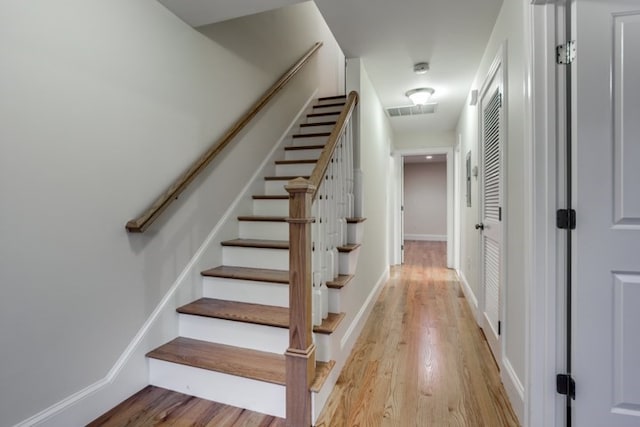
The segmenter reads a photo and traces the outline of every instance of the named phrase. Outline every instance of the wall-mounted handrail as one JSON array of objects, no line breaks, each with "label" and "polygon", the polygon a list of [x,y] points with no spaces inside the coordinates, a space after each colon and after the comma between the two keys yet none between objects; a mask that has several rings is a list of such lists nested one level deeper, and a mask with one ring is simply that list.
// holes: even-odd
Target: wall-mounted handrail
[{"label": "wall-mounted handrail", "polygon": [[200,173],[245,127],[279,91],[298,73],[324,43],[318,42],[286,72],[251,106],[246,113],[239,118],[215,144],[202,155],[164,192],[138,217],[127,222],[126,229],[130,232],[144,232],[159,216],[188,186]]},{"label": "wall-mounted handrail", "polygon": [[341,136],[344,134],[352,114],[358,102],[359,97],[357,92],[352,91],[348,96],[344,107],[340,114],[324,148],[312,173],[309,180],[315,188],[313,195],[313,199],[317,198],[317,193],[321,185],[322,181]]}]

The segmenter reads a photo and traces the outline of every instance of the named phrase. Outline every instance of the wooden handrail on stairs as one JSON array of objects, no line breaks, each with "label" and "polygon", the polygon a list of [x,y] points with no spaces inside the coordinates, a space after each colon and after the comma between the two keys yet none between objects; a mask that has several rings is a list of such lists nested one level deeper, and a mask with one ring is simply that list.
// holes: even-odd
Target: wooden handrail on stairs
[{"label": "wooden handrail on stairs", "polygon": [[[289,347],[286,352],[286,423],[288,427],[312,426],[312,411],[310,386],[315,376],[315,356],[316,348],[313,342],[312,299],[312,244],[314,244],[311,231],[314,220],[312,213],[312,205],[325,178],[334,179],[326,175],[332,163],[336,150],[349,126],[350,119],[358,101],[358,93],[351,92],[331,134],[309,179],[299,178],[290,181],[286,187],[290,197],[289,210],[289,279]],[[342,162],[352,162],[352,157],[348,156]],[[317,245],[314,250],[319,250]]]},{"label": "wooden handrail on stairs", "polygon": [[245,127],[263,108],[304,66],[324,43],[318,42],[303,56],[266,91],[251,107],[247,112],[236,121],[218,141],[202,155],[164,192],[138,217],[127,222],[126,229],[130,232],[143,233],[160,215],[188,186],[206,167]]},{"label": "wooden handrail on stairs", "polygon": [[325,174],[340,138],[344,133],[354,110],[359,100],[358,92],[352,91],[348,96],[345,104],[327,141],[312,173],[309,179],[310,183],[315,187],[313,198],[315,200]]}]

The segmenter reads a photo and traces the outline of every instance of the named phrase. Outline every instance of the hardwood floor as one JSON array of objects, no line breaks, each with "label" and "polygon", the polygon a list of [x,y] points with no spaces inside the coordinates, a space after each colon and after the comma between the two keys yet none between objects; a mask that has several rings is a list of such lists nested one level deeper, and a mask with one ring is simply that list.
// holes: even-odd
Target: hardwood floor
[{"label": "hardwood floor", "polygon": [[[473,319],[454,272],[445,268],[446,246],[438,242],[406,242],[405,265],[393,269],[391,280],[385,286],[341,375],[318,422],[316,427],[446,427],[450,426],[487,427],[519,426],[511,408],[500,380],[498,370],[482,333]],[[93,422],[89,426],[172,426],[269,427],[284,426],[284,420],[203,400],[150,386]]]},{"label": "hardwood floor", "polygon": [[139,427],[164,426],[187,427],[194,426],[213,427],[286,427],[283,419],[257,413],[242,409],[224,405],[156,387],[148,386],[133,396],[89,424],[88,427]]},{"label": "hardwood floor", "polygon": [[500,381],[498,369],[482,333],[473,319],[454,272],[446,268],[446,244],[439,242],[405,242],[405,265],[393,269],[391,279],[383,290],[341,375],[317,424],[322,427],[383,426],[403,427],[442,426],[497,427],[519,425]]}]

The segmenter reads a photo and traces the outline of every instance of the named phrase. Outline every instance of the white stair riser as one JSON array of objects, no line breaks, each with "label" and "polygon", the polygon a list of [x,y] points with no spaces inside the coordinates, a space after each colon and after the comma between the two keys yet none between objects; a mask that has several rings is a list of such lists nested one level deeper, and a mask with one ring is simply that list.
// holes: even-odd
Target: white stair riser
[{"label": "white stair riser", "polygon": [[242,238],[256,239],[277,240],[288,240],[289,236],[289,224],[285,222],[250,221],[239,221],[239,237]]},{"label": "white stair riser", "polygon": [[339,253],[339,274],[350,275],[354,275],[356,269],[358,256],[360,249],[359,247],[351,252],[345,253]]},{"label": "white stair riser", "polygon": [[337,357],[337,354],[333,354],[334,350],[331,342],[331,335],[314,333],[314,341],[316,345],[316,360],[318,361],[327,362],[331,360],[335,357]]},{"label": "white stair riser", "polygon": [[323,149],[304,149],[302,150],[289,150],[285,151],[285,160],[299,160],[314,159],[318,159]]},{"label": "white stair riser", "polygon": [[315,137],[292,138],[292,146],[300,146],[321,145],[325,145],[328,140],[328,136],[313,136]]},{"label": "white stair riser", "polygon": [[213,401],[283,418],[285,414],[286,399],[284,386],[188,366],[155,359],[149,359],[150,377],[150,384],[156,386]]},{"label": "white stair riser", "polygon": [[317,163],[297,163],[295,164],[286,164],[276,165],[276,176],[310,176]]},{"label": "white stair riser", "polygon": [[361,223],[351,223],[347,224],[347,241],[350,243],[354,243],[361,244],[362,242],[364,231],[364,223],[360,222]]},{"label": "white stair riser", "polygon": [[331,104],[339,103],[343,103],[346,102],[346,98],[337,98],[335,99],[322,99],[324,100],[318,99],[314,104],[315,106]]},{"label": "white stair riser", "polygon": [[339,105],[341,106],[321,107],[315,107],[311,110],[313,114],[322,113],[329,113],[329,112],[333,113],[335,112],[340,113],[344,107],[343,105]]},{"label": "white stair riser", "polygon": [[[331,132],[335,126],[336,125],[332,124],[330,125],[306,126],[300,127],[299,132],[299,133],[304,134],[314,133],[325,132]],[[333,120],[331,120],[326,120],[326,122],[329,122]],[[319,123],[323,123],[325,122],[321,122]]]},{"label": "white stair riser", "polygon": [[[307,123],[319,123],[329,121],[336,121],[339,115],[340,114],[333,114],[329,115],[317,116],[307,117]],[[314,111],[314,113],[319,113],[316,111]]]},{"label": "white stair riser", "polygon": [[285,352],[289,345],[288,329],[242,322],[184,314],[179,314],[179,336],[184,337],[239,347],[280,354]]},{"label": "white stair riser", "polygon": [[289,199],[280,200],[276,199],[275,200],[267,199],[254,199],[253,202],[253,215],[274,216],[289,216]]},{"label": "white stair riser", "polygon": [[205,277],[203,280],[203,297],[249,303],[288,307],[289,305],[289,286],[287,284],[242,280],[227,278],[219,278]]},{"label": "white stair riser", "polygon": [[289,251],[280,249],[249,248],[245,247],[241,247],[223,246],[223,265],[254,268],[261,268],[285,270],[289,270]]},{"label": "white stair riser", "polygon": [[328,291],[329,301],[329,311],[335,313],[339,313],[344,311],[342,307],[341,293],[341,289],[331,289],[331,287]]},{"label": "white stair riser", "polygon": [[287,183],[287,181],[279,180],[274,180],[270,181],[265,181],[265,194],[270,195],[288,195],[288,193],[284,187]]}]

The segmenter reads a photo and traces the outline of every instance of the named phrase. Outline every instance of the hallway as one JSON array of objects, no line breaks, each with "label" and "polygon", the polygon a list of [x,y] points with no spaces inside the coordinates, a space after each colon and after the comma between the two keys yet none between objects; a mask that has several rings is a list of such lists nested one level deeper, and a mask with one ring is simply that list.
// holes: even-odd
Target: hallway
[{"label": "hallway", "polygon": [[473,319],[454,272],[446,268],[446,243],[407,241],[405,245],[405,264],[392,270],[391,278],[384,288],[320,418],[317,425],[322,427],[377,426],[448,426],[493,427],[518,425],[500,380],[497,368],[481,331]]}]

